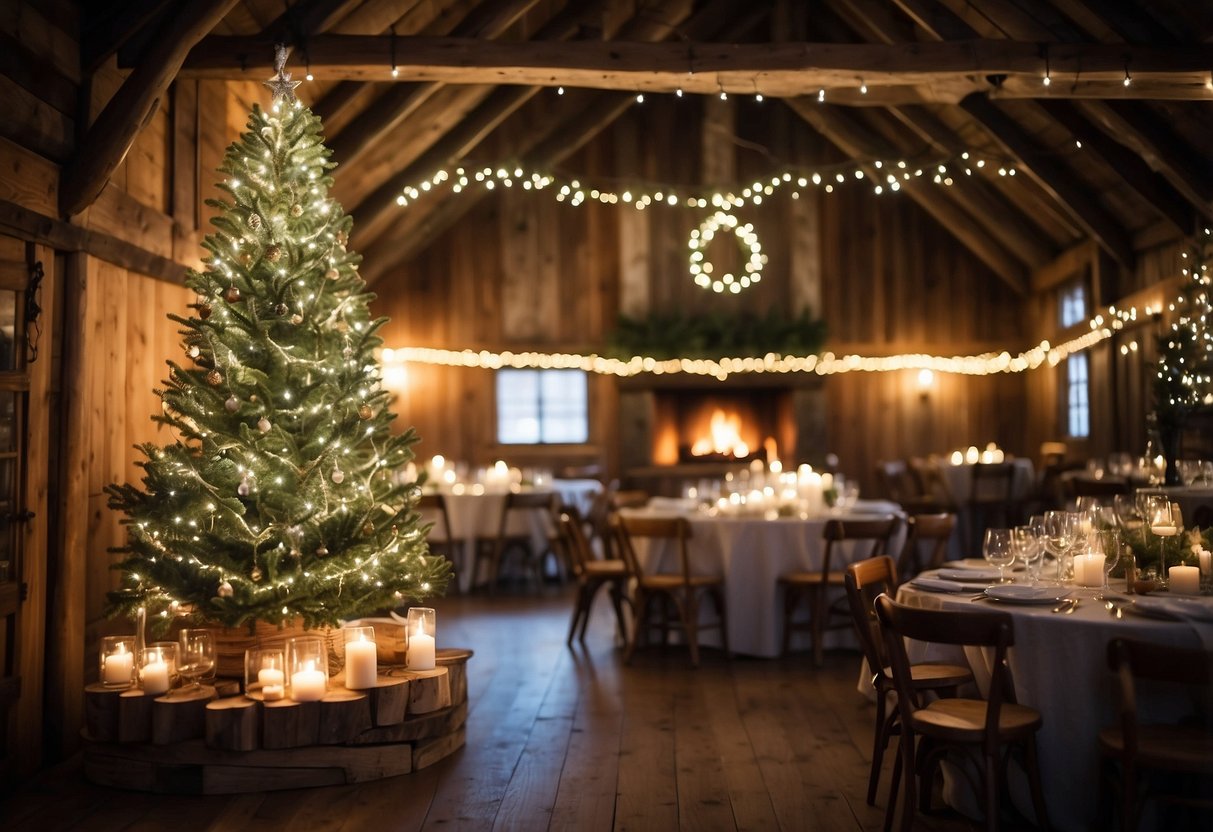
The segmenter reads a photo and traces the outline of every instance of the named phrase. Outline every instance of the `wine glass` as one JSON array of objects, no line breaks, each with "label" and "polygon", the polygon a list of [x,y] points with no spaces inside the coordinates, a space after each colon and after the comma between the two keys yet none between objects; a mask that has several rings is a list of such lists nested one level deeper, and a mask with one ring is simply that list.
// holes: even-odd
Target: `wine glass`
[{"label": "wine glass", "polygon": [[1030,525],[1013,527],[1012,532],[1012,546],[1017,561],[1022,563],[1027,571],[1030,582],[1034,585],[1038,582],[1038,573],[1043,554],[1043,546],[1038,537],[1037,529]]},{"label": "wine glass", "polygon": [[182,690],[197,690],[201,688],[200,680],[215,668],[215,643],[212,631],[205,629],[183,629],[180,633],[180,657],[178,673],[190,683]]},{"label": "wine glass", "polygon": [[1064,556],[1076,539],[1075,515],[1069,512],[1053,510],[1045,512],[1044,521],[1045,534],[1044,543],[1046,551],[1054,557],[1057,565],[1056,578],[1058,583],[1063,582],[1065,577]]},{"label": "wine glass", "polygon": [[1004,529],[992,528],[986,530],[983,545],[983,555],[985,560],[999,569],[999,583],[1007,582],[1005,575],[1005,567],[1013,563],[1016,555],[1012,547],[1012,536],[1011,529]]},{"label": "wine glass", "polygon": [[1145,518],[1150,530],[1159,540],[1159,575],[1161,580],[1165,581],[1167,575],[1165,559],[1165,539],[1177,536],[1181,533],[1183,528],[1182,517],[1178,504],[1171,503],[1165,494],[1147,496]]},{"label": "wine glass", "polygon": [[1094,600],[1106,600],[1110,590],[1109,583],[1110,572],[1115,568],[1121,556],[1122,546],[1120,529],[1099,529],[1093,536],[1091,552],[1104,555],[1103,574],[1103,581],[1099,592],[1094,596]]}]

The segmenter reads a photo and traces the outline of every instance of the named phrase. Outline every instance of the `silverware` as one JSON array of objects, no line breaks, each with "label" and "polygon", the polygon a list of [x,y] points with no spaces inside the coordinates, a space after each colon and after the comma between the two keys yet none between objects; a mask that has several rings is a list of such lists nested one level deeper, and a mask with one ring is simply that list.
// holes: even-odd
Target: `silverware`
[{"label": "silverware", "polygon": [[1066,615],[1072,614],[1078,607],[1081,599],[1073,598],[1071,604],[1068,608],[1063,611]]},{"label": "silverware", "polygon": [[1058,605],[1052,609],[1052,613],[1069,613],[1077,604],[1077,598],[1064,598]]},{"label": "silverware", "polygon": [[1123,605],[1116,602],[1115,600],[1110,599],[1105,602],[1105,606],[1108,611],[1110,616],[1119,620],[1123,618]]}]

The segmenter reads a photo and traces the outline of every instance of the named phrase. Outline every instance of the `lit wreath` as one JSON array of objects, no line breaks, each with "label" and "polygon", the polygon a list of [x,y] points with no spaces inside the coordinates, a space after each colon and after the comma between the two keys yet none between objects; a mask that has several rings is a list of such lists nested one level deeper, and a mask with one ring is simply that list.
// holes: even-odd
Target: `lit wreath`
[{"label": "lit wreath", "polygon": [[[718,210],[703,221],[698,229],[692,230],[688,243],[690,249],[689,270],[696,284],[702,288],[712,290],[717,293],[728,291],[735,294],[760,281],[762,271],[767,260],[752,225],[748,223],[741,225],[735,216],[723,210]],[[722,228],[732,232],[743,250],[749,254],[745,274],[738,278],[728,272],[718,278],[713,277],[714,264],[704,256],[706,248],[710,245],[716,234]]]}]

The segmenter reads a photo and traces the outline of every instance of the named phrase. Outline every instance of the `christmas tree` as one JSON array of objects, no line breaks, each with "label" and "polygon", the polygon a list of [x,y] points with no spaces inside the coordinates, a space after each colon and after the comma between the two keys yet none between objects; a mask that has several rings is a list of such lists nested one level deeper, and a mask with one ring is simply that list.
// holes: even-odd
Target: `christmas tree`
[{"label": "christmas tree", "polygon": [[205,271],[191,271],[186,283],[199,296],[191,317],[169,316],[180,325],[189,367],[169,361],[170,373],[162,391],[163,414],[153,417],[173,429],[177,441],[169,445],[142,444],[143,486],[110,486],[110,506],[125,513],[128,533],[120,590],[111,594],[111,613],[129,613],[141,606],[163,624],[177,613],[228,626],[302,618],[306,626],[329,624],[444,591],[451,564],[429,553],[415,505],[417,485],[397,482],[397,473],[412,457],[415,432],[390,433],[389,393],[382,387],[374,352],[384,319],[370,320],[365,282],[356,274],[360,257],[346,248],[352,221],[328,195],[332,169],[319,118],[296,99],[280,48],[270,111],[254,106],[246,132],[227,150],[222,167],[226,199],[213,201],[215,232],[205,238]]},{"label": "christmas tree", "polygon": [[1155,417],[1167,463],[1166,482],[1177,485],[1179,478],[1175,464],[1179,434],[1191,413],[1202,406],[1213,405],[1213,307],[1211,303],[1209,262],[1213,257],[1213,236],[1206,227],[1191,251],[1182,252],[1183,261],[1181,294],[1174,306],[1176,318],[1158,338],[1158,358],[1154,383]]}]

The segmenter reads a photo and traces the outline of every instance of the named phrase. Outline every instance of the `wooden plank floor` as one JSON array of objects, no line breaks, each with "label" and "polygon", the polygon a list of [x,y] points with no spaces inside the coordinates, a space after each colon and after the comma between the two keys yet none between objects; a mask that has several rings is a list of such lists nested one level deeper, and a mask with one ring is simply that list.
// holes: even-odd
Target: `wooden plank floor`
[{"label": "wooden plank floor", "polygon": [[[864,803],[874,710],[855,690],[859,661],[858,653],[828,654],[825,668],[814,671],[803,657],[777,661],[738,658],[731,662],[709,649],[699,670],[691,669],[684,649],[644,651],[626,668],[613,641],[609,605],[601,598],[584,649],[567,650],[564,640],[571,603],[569,593],[552,591],[544,597],[458,597],[437,601],[441,645],[473,647],[476,654],[469,664],[470,712],[466,748],[429,769],[403,777],[354,786],[217,797],[172,797],[110,791],[84,782],[76,762],[49,771],[0,804],[0,827],[10,832],[65,830],[238,830],[327,832],[373,830],[880,830],[884,809]],[[920,829],[947,831],[970,828],[953,814],[920,817]]]}]

